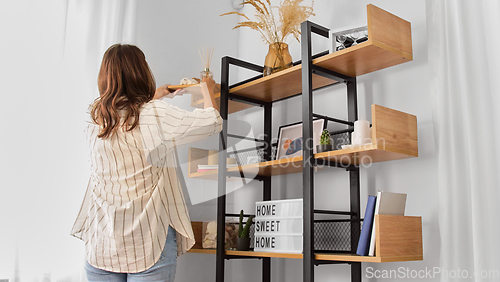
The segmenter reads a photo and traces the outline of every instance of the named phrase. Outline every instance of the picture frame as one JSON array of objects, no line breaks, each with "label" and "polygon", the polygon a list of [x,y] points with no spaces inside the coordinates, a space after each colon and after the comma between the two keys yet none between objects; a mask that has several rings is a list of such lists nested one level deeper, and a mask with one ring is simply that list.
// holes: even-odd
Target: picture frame
[{"label": "picture frame", "polygon": [[[284,158],[289,158],[293,157],[302,156],[302,122],[297,122],[291,124],[280,126],[278,132],[278,140],[275,159],[276,160]],[[326,129],[327,123],[326,119],[313,119],[313,153],[316,153],[316,147],[319,143],[320,137],[323,130]]]}]

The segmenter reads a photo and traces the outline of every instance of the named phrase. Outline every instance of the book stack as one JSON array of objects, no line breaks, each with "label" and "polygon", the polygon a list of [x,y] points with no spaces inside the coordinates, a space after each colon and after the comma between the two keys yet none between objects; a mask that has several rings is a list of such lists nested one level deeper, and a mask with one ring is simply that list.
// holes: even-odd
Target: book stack
[{"label": "book stack", "polygon": [[406,194],[386,192],[379,191],[376,197],[374,196],[369,196],[367,203],[363,224],[356,254],[363,256],[375,256],[375,246],[376,228],[374,219],[375,215],[404,215],[407,195]]},{"label": "book stack", "polygon": [[288,200],[266,201],[256,202],[256,211],[254,235],[254,251],[290,253],[302,253],[303,241],[302,237],[303,231],[303,199]]},{"label": "book stack", "polygon": [[[218,159],[218,152],[214,150],[210,150],[209,156],[208,163],[207,165],[198,165],[197,172],[201,172],[217,170],[219,167],[217,163]],[[235,158],[227,158],[226,162],[226,166],[227,168],[234,167],[238,166],[237,162]]]},{"label": "book stack", "polygon": [[[201,172],[208,171],[216,170],[218,169],[218,165],[198,165],[198,167],[197,172]],[[238,165],[236,164],[227,164],[227,168],[231,167],[235,167]]]}]

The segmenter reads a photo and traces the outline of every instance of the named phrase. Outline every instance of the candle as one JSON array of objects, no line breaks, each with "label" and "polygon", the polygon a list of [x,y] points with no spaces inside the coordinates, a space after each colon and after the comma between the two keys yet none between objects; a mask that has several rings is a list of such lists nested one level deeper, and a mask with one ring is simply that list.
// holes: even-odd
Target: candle
[{"label": "candle", "polygon": [[371,134],[370,125],[368,121],[366,120],[359,120],[354,122],[354,131],[352,135],[353,136],[352,143],[354,145],[362,145],[367,143],[371,143]]}]

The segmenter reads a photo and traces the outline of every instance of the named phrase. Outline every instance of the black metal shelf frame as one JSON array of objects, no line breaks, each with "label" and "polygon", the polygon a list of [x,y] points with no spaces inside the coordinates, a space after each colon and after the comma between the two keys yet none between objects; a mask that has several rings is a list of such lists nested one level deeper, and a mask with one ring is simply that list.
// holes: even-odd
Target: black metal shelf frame
[{"label": "black metal shelf frame", "polygon": [[[272,102],[262,101],[229,93],[229,89],[257,79],[263,76],[259,75],[236,84],[229,86],[229,69],[232,65],[252,70],[258,72],[262,72],[263,67],[237,59],[229,57],[222,58],[221,92],[220,101],[220,114],[223,120],[223,124],[219,140],[219,151],[224,153],[219,154],[219,167],[226,167],[227,147],[227,137],[240,138],[227,132],[228,108],[228,100],[236,101],[264,108],[264,139],[258,141],[268,145],[264,147],[264,160],[271,161],[271,133],[272,103],[302,95],[302,106],[303,140],[308,143],[303,146],[303,203],[304,207],[303,222],[303,281],[314,281],[314,266],[327,264],[348,263],[351,267],[351,282],[361,282],[361,262],[353,262],[321,261],[315,259],[314,250],[314,222],[320,222],[314,219],[314,213],[333,214],[348,216],[351,228],[351,252],[355,253],[359,237],[360,215],[360,190],[359,167],[321,160],[314,159],[312,142],[313,132],[312,122],[314,117],[326,118],[328,120],[348,125],[348,129],[340,131],[345,132],[352,132],[354,122],[358,118],[357,107],[357,99],[356,78],[347,76],[313,65],[312,60],[316,57],[326,55],[328,51],[312,56],[311,39],[313,33],[329,38],[329,29],[305,20],[301,25],[301,61],[294,64],[302,63],[302,93]],[[326,165],[345,169],[349,172],[350,192],[350,211],[334,211],[314,210],[314,169],[315,165]],[[338,82],[324,87],[327,87],[340,83],[345,83],[347,87],[348,120],[346,121],[313,113],[312,73],[332,79]],[[232,259],[256,258],[262,260],[262,282],[271,282],[271,257],[252,257],[229,255],[225,255],[225,236],[217,236],[216,269],[216,282],[224,282],[225,260]],[[223,169],[219,169],[218,175],[217,224],[217,234],[225,234],[225,217],[235,215],[226,213],[226,177],[231,176],[238,177],[237,173],[229,173]],[[258,180],[263,181],[263,200],[271,200],[271,176],[259,176]]]}]

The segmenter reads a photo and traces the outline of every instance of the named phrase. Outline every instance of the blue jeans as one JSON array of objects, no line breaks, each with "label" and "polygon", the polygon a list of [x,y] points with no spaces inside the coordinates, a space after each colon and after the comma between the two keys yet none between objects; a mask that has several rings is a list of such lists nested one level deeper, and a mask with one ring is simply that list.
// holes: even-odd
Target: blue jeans
[{"label": "blue jeans", "polygon": [[159,260],[150,268],[142,272],[136,273],[117,273],[99,269],[92,266],[86,261],[85,268],[88,282],[127,282],[125,281],[134,282],[174,282],[175,277],[177,258],[177,253],[176,230],[169,226],[166,242],[164,249]]}]

